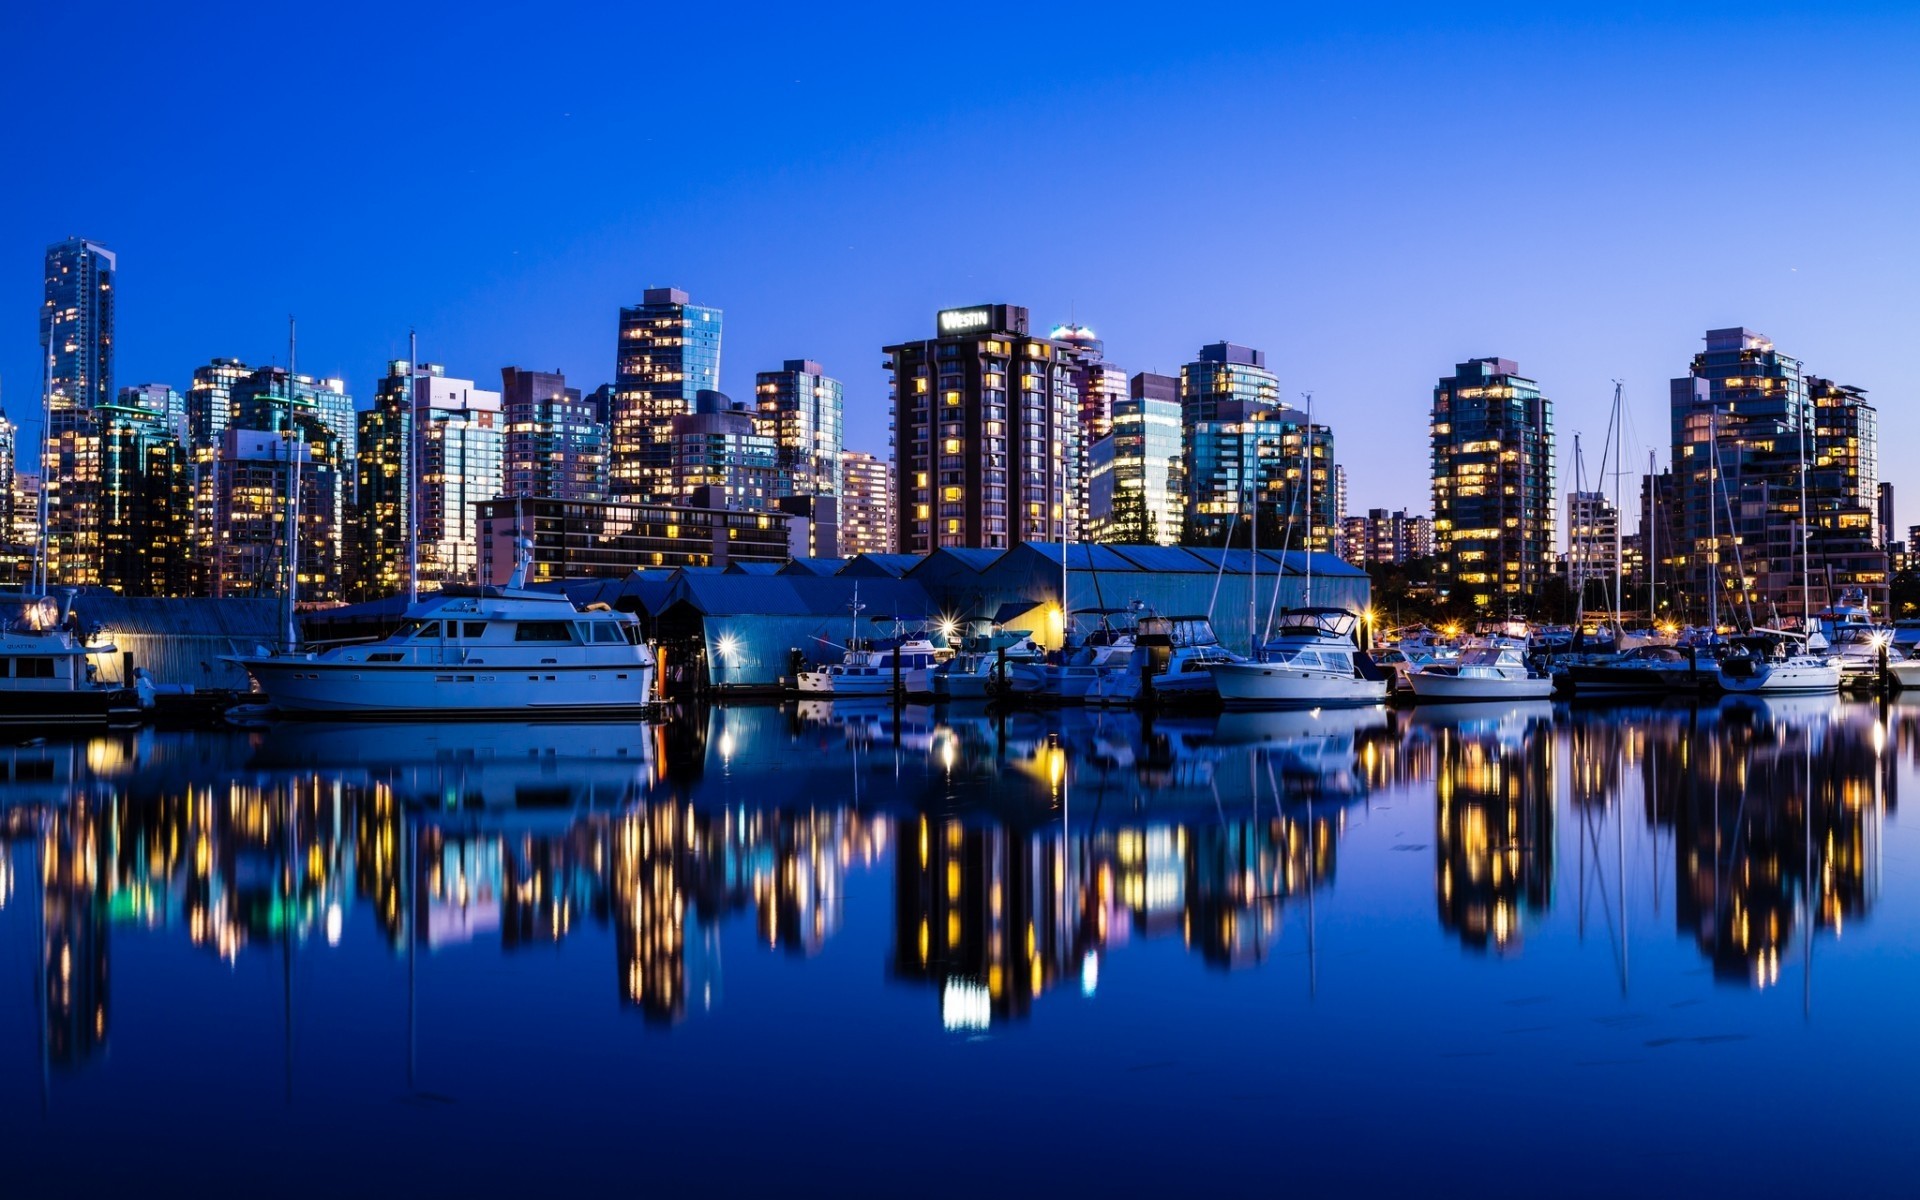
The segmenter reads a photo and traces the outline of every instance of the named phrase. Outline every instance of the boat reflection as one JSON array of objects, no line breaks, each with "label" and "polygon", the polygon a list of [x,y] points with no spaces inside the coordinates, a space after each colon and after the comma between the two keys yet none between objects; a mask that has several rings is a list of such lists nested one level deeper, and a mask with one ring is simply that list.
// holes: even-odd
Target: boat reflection
[{"label": "boat reflection", "polygon": [[[245,735],[138,736],[0,750],[0,921],[33,921],[43,1057],[50,1069],[86,1063],[104,1048],[111,1023],[110,950],[118,930],[178,938],[227,962],[372,938],[428,969],[433,955],[575,944],[587,929],[623,1007],[665,1026],[720,1003],[723,932],[747,921],[760,948],[806,958],[842,931],[856,875],[892,880],[888,978],[924,993],[947,1026],[967,1030],[1026,1015],[1053,990],[1096,994],[1103,962],[1139,940],[1174,939],[1199,963],[1228,970],[1269,962],[1289,935],[1312,961],[1316,898],[1336,894],[1351,829],[1378,797],[1433,806],[1431,855],[1395,856],[1388,865],[1431,863],[1437,923],[1464,948],[1512,957],[1551,928],[1563,875],[1573,881],[1578,934],[1601,923],[1626,984],[1631,890],[1730,982],[1776,984],[1789,957],[1870,918],[1878,894],[1882,821],[1896,808],[1896,766],[1920,756],[1920,701],[1868,706],[1825,697],[1712,706],[1560,709],[1543,702],[1259,713],[1157,721],[1105,712],[990,715],[984,710],[837,704],[716,708],[648,726],[287,726]],[[1366,936],[1369,893],[1347,895],[1343,937]]]}]

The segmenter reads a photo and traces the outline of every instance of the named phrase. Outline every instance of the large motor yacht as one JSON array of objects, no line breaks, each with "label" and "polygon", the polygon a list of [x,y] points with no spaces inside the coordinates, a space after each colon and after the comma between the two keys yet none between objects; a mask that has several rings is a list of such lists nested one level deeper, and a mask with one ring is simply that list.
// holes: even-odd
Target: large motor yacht
[{"label": "large motor yacht", "polygon": [[1353,613],[1335,607],[1286,610],[1273,636],[1261,646],[1252,662],[1214,662],[1208,665],[1222,702],[1228,707],[1308,705],[1373,704],[1385,699],[1389,676],[1362,659],[1353,635],[1357,620]]},{"label": "large motor yacht", "polygon": [[4,600],[5,624],[0,633],[0,723],[110,724],[139,722],[139,699],[134,690],[98,682],[94,657],[116,653],[115,645],[95,640],[95,631],[86,630],[73,609],[74,598],[70,592],[61,600],[45,595],[15,595]]},{"label": "large motor yacht", "polygon": [[639,714],[652,702],[656,658],[642,639],[638,618],[597,605],[580,610],[563,594],[527,590],[523,585],[531,558],[524,553],[507,586],[451,587],[409,608],[400,627],[383,640],[302,653],[265,653],[235,656],[281,715],[301,717],[477,719],[511,717],[609,717]]}]

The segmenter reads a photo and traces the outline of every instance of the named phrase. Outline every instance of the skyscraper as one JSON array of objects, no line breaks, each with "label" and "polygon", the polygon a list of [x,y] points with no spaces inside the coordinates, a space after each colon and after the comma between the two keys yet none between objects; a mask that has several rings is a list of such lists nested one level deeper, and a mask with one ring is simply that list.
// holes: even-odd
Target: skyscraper
[{"label": "skyscraper", "polygon": [[231,400],[234,387],[252,373],[252,369],[236,358],[214,360],[195,369],[187,398],[187,439],[196,456],[209,457],[218,448],[231,416]]},{"label": "skyscraper", "polygon": [[1237,516],[1246,514],[1260,441],[1279,437],[1279,429],[1256,429],[1255,422],[1279,404],[1278,379],[1266,369],[1263,351],[1225,342],[1203,345],[1196,360],[1181,367],[1180,381],[1184,540],[1203,542],[1223,538]]},{"label": "skyscraper", "polygon": [[774,496],[840,495],[843,446],[844,388],[840,381],[826,376],[819,362],[786,359],[779,371],[760,372],[756,378],[757,430],[775,443],[777,468]]},{"label": "skyscraper", "polygon": [[669,438],[670,460],[681,495],[695,507],[752,511],[770,510],[777,474],[775,440],[756,428],[756,410],[719,392],[704,389],[696,399],[696,411],[672,418]]},{"label": "skyscraper", "polygon": [[938,312],[935,338],[886,347],[895,433],[896,544],[903,553],[926,553],[937,547],[1005,548],[1022,541],[1059,541],[1079,534],[1073,523],[1080,502],[1078,392],[1081,359],[1069,343],[1032,336],[1026,308],[1000,303]]},{"label": "skyscraper", "polygon": [[896,524],[893,514],[893,473],[890,465],[871,453],[846,449],[842,454],[843,487],[840,510],[840,554],[847,555],[893,553]]},{"label": "skyscraper", "polygon": [[720,309],[693,305],[687,292],[672,288],[655,288],[644,291],[642,305],[621,308],[616,347],[616,379],[609,418],[612,446],[609,489],[613,496],[649,503],[669,502],[681,494],[672,472],[672,418],[694,412],[698,392],[720,388],[722,313]]},{"label": "skyscraper", "polygon": [[177,596],[187,594],[191,581],[192,468],[168,410],[139,403],[140,389],[124,389],[123,403],[97,408],[94,413],[101,436],[100,530],[101,554],[99,582],[128,596]]},{"label": "skyscraper", "polygon": [[[291,425],[308,448],[309,461],[325,471],[329,485],[314,494],[331,505],[325,514],[303,514],[303,520],[315,519],[333,540],[327,561],[344,562],[348,556],[351,492],[358,446],[357,414],[343,379],[295,374],[290,383],[285,367],[263,367],[226,381],[227,413],[220,444],[224,447],[224,428],[283,433]],[[196,543],[204,544],[204,535],[196,528]],[[206,456],[196,453],[196,464],[205,462]]]},{"label": "skyscraper", "polygon": [[18,427],[6,417],[4,409],[0,407],[0,544],[11,542],[15,537],[16,508]]},{"label": "skyscraper", "polygon": [[120,408],[139,407],[158,414],[164,427],[185,445],[189,434],[186,397],[170,385],[162,383],[148,383],[120,389],[117,403]]},{"label": "skyscraper", "polygon": [[502,411],[505,428],[504,494],[565,500],[601,500],[606,498],[608,474],[607,429],[591,401],[582,397],[580,390],[568,387],[562,374],[507,367],[502,369]]},{"label": "skyscraper", "polygon": [[45,254],[45,288],[40,320],[40,346],[51,355],[51,389],[54,409],[89,409],[110,403],[113,398],[114,288],[117,263],[115,254],[97,243],[78,237],[51,245]]},{"label": "skyscraper", "polygon": [[406,359],[390,362],[388,375],[379,381],[373,406],[359,414],[357,432],[359,455],[357,464],[353,528],[351,534],[353,550],[348,559],[350,596],[358,601],[403,593],[408,583],[408,533],[413,511],[411,480],[414,475],[410,447],[414,422]]},{"label": "skyscraper", "polygon": [[1310,422],[1303,410],[1285,406],[1266,407],[1243,399],[1222,399],[1208,409],[1213,415],[1184,427],[1187,501],[1184,540],[1190,543],[1216,543],[1228,538],[1239,544],[1247,540],[1246,522],[1257,499],[1261,544],[1270,548],[1308,549],[1309,500],[1304,462],[1311,458],[1311,549],[1334,550],[1340,534],[1337,522],[1339,501],[1332,430],[1325,423]]},{"label": "skyscraper", "polygon": [[1464,595],[1474,608],[1501,612],[1522,606],[1552,573],[1556,551],[1554,536],[1555,503],[1552,405],[1534,381],[1520,376],[1515,361],[1482,357],[1458,365],[1454,375],[1439,379],[1433,393],[1430,431],[1437,584],[1443,595]]},{"label": "skyscraper", "polygon": [[[1705,350],[1695,356],[1688,375],[1671,383],[1676,538],[1660,555],[1678,569],[1683,602],[1693,617],[1705,616],[1716,588],[1720,612],[1762,621],[1800,618],[1810,601],[1816,613],[1849,588],[1862,588],[1877,611],[1885,611],[1888,571],[1887,553],[1873,542],[1877,494],[1877,415],[1863,390],[1804,373],[1800,361],[1780,352],[1767,337],[1748,328],[1708,330]],[[1807,512],[1800,510],[1804,485]]]},{"label": "skyscraper", "polygon": [[1587,592],[1589,604],[1604,607],[1618,607],[1618,598],[1611,595],[1616,565],[1619,561],[1616,537],[1620,532],[1620,514],[1610,499],[1600,491],[1574,491],[1567,494],[1568,580],[1576,595],[1596,584],[1603,585],[1600,589]]},{"label": "skyscraper", "polygon": [[1083,367],[1077,381],[1078,407],[1082,445],[1089,448],[1112,430],[1115,404],[1129,396],[1128,376],[1120,366],[1105,359],[1103,342],[1091,328],[1072,323],[1054,327],[1050,335],[1055,340],[1065,342],[1078,351]]},{"label": "skyscraper", "polygon": [[414,380],[414,426],[417,438],[420,578],[442,582],[472,582],[479,567],[475,503],[502,495],[504,434],[500,392],[475,387],[473,381],[448,377],[440,365],[422,363]]},{"label": "skyscraper", "polygon": [[280,595],[284,580],[289,457],[294,463],[298,489],[298,587],[302,600],[333,600],[341,597],[337,546],[341,543],[332,516],[339,508],[334,499],[342,484],[334,465],[314,459],[315,445],[288,438],[284,432],[251,430],[231,425],[223,434],[218,452],[198,473],[195,488],[196,526],[210,529],[211,560],[199,568],[215,597],[264,597]]},{"label": "skyscraper", "polygon": [[85,585],[99,582],[99,432],[91,411],[112,401],[115,254],[96,243],[76,237],[49,247],[45,257],[44,297],[40,317],[41,366],[49,372],[48,421],[43,433],[42,473],[48,508],[48,580],[55,583]]},{"label": "skyscraper", "polygon": [[1145,372],[1133,376],[1127,394],[1113,401],[1108,411],[1111,431],[1094,442],[1089,451],[1089,539],[1097,542],[1177,544],[1182,532],[1180,485],[1183,443],[1178,379]]}]

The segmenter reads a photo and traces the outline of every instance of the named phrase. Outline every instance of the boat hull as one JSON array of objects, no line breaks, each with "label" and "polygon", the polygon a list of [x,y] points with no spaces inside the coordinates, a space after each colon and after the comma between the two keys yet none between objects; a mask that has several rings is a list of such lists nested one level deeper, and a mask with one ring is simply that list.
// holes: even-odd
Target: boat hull
[{"label": "boat hull", "polygon": [[1292,670],[1280,664],[1237,663],[1217,665],[1211,668],[1214,685],[1224,706],[1231,708],[1293,705],[1376,704],[1386,698],[1387,680],[1366,680],[1354,675],[1340,675],[1332,672]]},{"label": "boat hull", "polygon": [[1408,676],[1415,698],[1422,700],[1475,701],[1543,699],[1551,697],[1555,682],[1550,678],[1509,679],[1461,676],[1413,672]]},{"label": "boat hull", "polygon": [[24,724],[70,726],[137,724],[143,719],[137,694],[130,689],[88,687],[76,689],[0,690],[0,725],[20,725]]},{"label": "boat hull", "polygon": [[1761,667],[1750,675],[1735,674],[1722,670],[1719,684],[1727,692],[1740,695],[1816,694],[1839,691],[1841,682],[1841,670],[1836,662],[1818,665],[1772,664]]},{"label": "boat hull", "polygon": [[295,657],[238,659],[281,716],[335,719],[392,719],[481,720],[535,717],[544,718],[623,717],[645,712],[653,704],[653,664],[543,664],[535,667],[491,666],[467,668],[413,664],[371,666],[365,663],[335,664]]}]

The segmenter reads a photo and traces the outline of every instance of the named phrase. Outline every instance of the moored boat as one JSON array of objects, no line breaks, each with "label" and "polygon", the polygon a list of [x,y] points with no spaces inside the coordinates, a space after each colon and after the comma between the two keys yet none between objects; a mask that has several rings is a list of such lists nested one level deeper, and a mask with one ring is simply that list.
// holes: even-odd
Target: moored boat
[{"label": "moored boat", "polygon": [[401,626],[383,640],[314,651],[233,656],[270,700],[278,715],[340,719],[488,719],[506,717],[615,717],[646,711],[653,698],[655,660],[635,616],[597,605],[579,609],[563,594],[525,590],[525,554],[507,586],[451,587],[408,608]]},{"label": "moored boat", "polygon": [[1352,637],[1358,618],[1342,608],[1292,609],[1282,613],[1275,634],[1260,647],[1253,662],[1215,661],[1207,665],[1222,703],[1228,707],[1311,705],[1374,704],[1386,698],[1389,677],[1366,660]]},{"label": "moored boat", "polygon": [[1409,682],[1416,697],[1422,700],[1498,700],[1547,698],[1553,693],[1554,681],[1551,677],[1538,675],[1530,671],[1517,645],[1499,643],[1465,648],[1456,661],[1430,663],[1409,674]]}]

